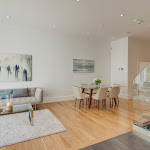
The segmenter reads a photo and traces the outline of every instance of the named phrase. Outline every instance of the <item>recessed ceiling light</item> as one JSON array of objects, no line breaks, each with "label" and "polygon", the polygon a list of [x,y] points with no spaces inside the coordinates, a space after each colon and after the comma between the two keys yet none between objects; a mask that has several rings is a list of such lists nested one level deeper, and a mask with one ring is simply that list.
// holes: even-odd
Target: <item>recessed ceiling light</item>
[{"label": "recessed ceiling light", "polygon": [[7,19],[10,19],[10,16],[6,16]]},{"label": "recessed ceiling light", "polygon": [[104,27],[104,25],[102,24],[100,24],[99,27]]},{"label": "recessed ceiling light", "polygon": [[80,0],[77,0],[78,3]]},{"label": "recessed ceiling light", "polygon": [[123,14],[119,15],[122,17],[125,15]]},{"label": "recessed ceiling light", "polygon": [[55,28],[57,26],[54,25],[53,27]]},{"label": "recessed ceiling light", "polygon": [[132,33],[128,31],[127,33],[126,31],[126,34],[130,34]]}]

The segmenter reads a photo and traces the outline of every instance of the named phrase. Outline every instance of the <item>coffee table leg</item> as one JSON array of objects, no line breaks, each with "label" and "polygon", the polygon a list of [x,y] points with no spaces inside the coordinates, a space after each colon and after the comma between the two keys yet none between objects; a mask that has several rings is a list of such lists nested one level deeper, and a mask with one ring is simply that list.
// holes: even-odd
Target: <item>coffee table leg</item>
[{"label": "coffee table leg", "polygon": [[34,116],[33,111],[29,111],[29,120],[32,127],[34,124]]}]

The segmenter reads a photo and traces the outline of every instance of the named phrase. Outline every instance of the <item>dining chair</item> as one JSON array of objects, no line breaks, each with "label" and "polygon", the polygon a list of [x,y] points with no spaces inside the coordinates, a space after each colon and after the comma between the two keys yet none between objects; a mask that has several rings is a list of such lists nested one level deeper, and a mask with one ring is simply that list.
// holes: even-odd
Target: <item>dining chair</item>
[{"label": "dining chair", "polygon": [[101,99],[103,103],[103,100],[106,104],[107,95],[108,91],[108,88],[99,88],[96,94],[93,94],[92,99],[96,100],[97,102],[98,100],[98,108],[99,110],[100,101]]},{"label": "dining chair", "polygon": [[81,102],[82,102],[84,106],[84,99],[86,99],[86,105],[87,103],[88,98],[89,100],[89,95],[81,92],[79,88],[74,86],[72,86],[75,99],[75,107],[76,105],[76,101],[79,100],[80,100],[79,106],[79,110],[81,106]]},{"label": "dining chair", "polygon": [[113,101],[115,101],[115,105],[117,105],[118,107],[119,103],[119,97],[118,96],[120,92],[120,87],[113,87],[109,92],[108,97],[110,100],[110,106],[113,106]]},{"label": "dining chair", "polygon": [[[90,90],[88,89],[84,89],[84,93],[89,94],[90,94]],[[89,84],[81,84],[81,86],[87,85]],[[83,92],[83,88],[81,88],[82,93]]]},{"label": "dining chair", "polygon": [[121,84],[117,83],[112,84],[114,85],[118,85],[119,86]]}]

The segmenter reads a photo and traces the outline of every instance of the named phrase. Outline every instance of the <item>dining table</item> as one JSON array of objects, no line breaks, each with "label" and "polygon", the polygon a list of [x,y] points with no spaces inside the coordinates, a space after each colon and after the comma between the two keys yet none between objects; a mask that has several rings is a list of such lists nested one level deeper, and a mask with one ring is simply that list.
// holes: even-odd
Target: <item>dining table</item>
[{"label": "dining table", "polygon": [[86,90],[90,90],[90,93],[86,93],[87,94],[91,95],[90,96],[89,101],[89,109],[90,109],[92,101],[92,96],[94,88],[95,89],[103,88],[107,88],[120,87],[124,87],[124,86],[117,84],[119,85],[104,85],[100,84],[102,85],[98,85],[94,84],[90,85],[86,84],[88,85],[72,85],[74,86],[82,89],[82,93],[85,93],[84,91]]}]

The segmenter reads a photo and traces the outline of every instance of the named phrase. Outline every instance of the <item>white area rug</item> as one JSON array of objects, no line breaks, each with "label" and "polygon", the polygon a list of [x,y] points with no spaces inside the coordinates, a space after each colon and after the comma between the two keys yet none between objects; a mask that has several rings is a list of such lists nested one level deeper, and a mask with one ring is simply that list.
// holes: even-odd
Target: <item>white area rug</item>
[{"label": "white area rug", "polygon": [[42,110],[34,111],[34,126],[31,126],[29,120],[29,114],[28,112],[15,114],[10,115],[0,116],[0,147],[2,147],[18,143],[25,141],[30,140],[41,137],[46,136],[57,133],[62,132],[67,130],[48,109],[44,109],[46,110]]}]

